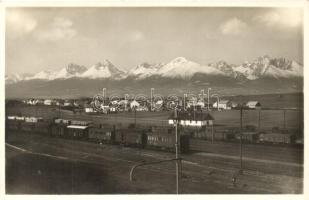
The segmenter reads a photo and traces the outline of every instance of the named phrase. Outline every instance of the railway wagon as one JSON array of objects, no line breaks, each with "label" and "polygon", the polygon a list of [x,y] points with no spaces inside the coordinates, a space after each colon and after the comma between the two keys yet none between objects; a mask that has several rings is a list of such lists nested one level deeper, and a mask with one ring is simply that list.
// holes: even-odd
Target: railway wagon
[{"label": "railway wagon", "polygon": [[25,119],[25,117],[21,116],[16,116],[15,119],[19,121],[24,121]]},{"label": "railway wagon", "polygon": [[207,139],[205,138],[207,138],[207,134],[211,133],[211,128],[203,126],[204,127],[191,127],[179,128],[179,132],[183,135],[188,135],[193,138]]},{"label": "railway wagon", "polygon": [[25,117],[25,122],[27,122],[32,123],[30,122],[35,123],[43,121],[43,118],[39,117]]},{"label": "railway wagon", "polygon": [[[173,128],[159,127],[152,127],[152,129],[148,132],[147,133],[147,146],[150,147],[160,149],[162,150],[175,151],[175,144],[176,140],[175,135],[175,131]],[[180,148],[180,152],[185,153],[189,151],[189,147],[190,135],[186,135],[180,134],[179,139]]]},{"label": "railway wagon", "polygon": [[[243,132],[242,135],[242,141],[251,143],[255,143],[257,142],[259,138],[259,134],[256,132]],[[240,133],[236,134],[236,139],[239,140],[240,140]]]},{"label": "railway wagon", "polygon": [[99,142],[110,143],[114,143],[115,139],[115,126],[103,126],[101,125],[97,127],[89,127],[88,132],[88,138],[90,141]]},{"label": "railway wagon", "polygon": [[262,133],[259,135],[259,139],[258,142],[262,143],[266,143],[283,144],[290,144],[295,142],[295,135],[291,134],[273,133]]},{"label": "railway wagon", "polygon": [[49,135],[51,130],[51,123],[47,121],[39,121],[36,123],[34,123],[34,132],[37,133],[47,135]]},{"label": "railway wagon", "polygon": [[127,128],[125,129],[120,129],[115,131],[115,142],[118,144],[126,145],[127,146],[131,146],[144,147],[147,143],[147,137],[144,129],[131,128]]},{"label": "railway wagon", "polygon": [[206,140],[213,140],[211,139],[218,141],[226,141],[233,140],[234,138],[234,134],[226,132],[218,131],[213,132],[215,133],[207,132],[206,135]]},{"label": "railway wagon", "polygon": [[66,126],[68,125],[64,124],[60,123],[61,124],[54,123],[50,125],[50,132],[51,136],[58,137],[63,137],[65,136]]},{"label": "railway wagon", "polygon": [[20,130],[22,131],[29,132],[33,132],[34,130],[35,124],[36,123],[30,122],[21,121],[20,124]]},{"label": "railway wagon", "polygon": [[57,118],[58,119],[54,119],[54,123],[59,124],[65,124],[69,125],[71,122],[71,121],[67,119],[63,119]]},{"label": "railway wagon", "polygon": [[65,129],[65,133],[64,131],[65,137],[73,139],[87,139],[88,137],[88,126],[76,125],[68,125]]},{"label": "railway wagon", "polygon": [[9,130],[20,130],[20,121],[11,120],[7,120],[6,123],[6,129]]},{"label": "railway wagon", "polygon": [[86,126],[88,126],[92,124],[94,122],[89,121],[85,121],[75,120],[68,120],[66,121],[70,121],[70,125]]}]

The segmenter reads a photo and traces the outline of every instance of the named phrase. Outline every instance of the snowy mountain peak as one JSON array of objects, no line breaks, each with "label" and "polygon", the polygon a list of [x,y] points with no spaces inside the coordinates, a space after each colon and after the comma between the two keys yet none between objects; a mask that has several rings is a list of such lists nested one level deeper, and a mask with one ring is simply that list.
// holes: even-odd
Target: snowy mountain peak
[{"label": "snowy mountain peak", "polygon": [[146,62],[145,62],[143,63],[142,63],[137,66],[129,71],[128,74],[129,76],[133,76],[137,78],[138,79],[146,78],[147,77],[157,74],[158,70],[164,65],[162,64],[150,64]]},{"label": "snowy mountain peak", "polygon": [[102,65],[107,66],[113,65],[108,59],[104,59],[102,62]]},{"label": "snowy mountain peak", "polygon": [[151,68],[152,66],[152,65],[146,62],[144,62],[142,63],[135,68],[138,68],[140,67],[145,68]]},{"label": "snowy mountain peak", "polygon": [[266,55],[265,56],[257,57],[254,61],[250,62],[247,61],[240,65],[232,65],[222,60],[218,61],[218,62],[206,65],[202,65],[182,57],[178,57],[165,64],[161,63],[157,64],[150,64],[146,62],[140,64],[133,68],[129,72],[125,72],[119,69],[108,60],[104,60],[99,62],[87,69],[86,67],[72,63],[69,64],[59,71],[53,72],[46,70],[30,76],[15,75],[5,76],[6,83],[14,83],[25,80],[39,79],[43,80],[66,79],[76,77],[94,79],[101,78],[114,79],[116,80],[125,78],[129,76],[135,79],[144,79],[153,76],[171,78],[191,79],[195,74],[218,75],[234,78],[241,81],[250,80],[254,80],[266,77],[277,78],[290,78],[303,76],[303,66],[296,62],[285,58],[272,58]]},{"label": "snowy mountain peak", "polygon": [[42,71],[38,73],[31,77],[26,78],[29,79],[39,79],[46,80],[50,80],[54,79],[55,74],[56,73],[49,70],[45,70],[43,71]]},{"label": "snowy mountain peak", "polygon": [[119,79],[124,77],[125,75],[125,73],[116,67],[108,60],[103,60],[103,62],[99,62],[94,65],[81,75],[81,77],[88,78],[112,78]]},{"label": "snowy mountain peak", "polygon": [[58,72],[56,72],[54,79],[66,79],[74,77],[78,77],[86,71],[87,69],[86,67],[72,63],[71,63],[66,66],[66,67],[62,69]]},{"label": "snowy mountain peak", "polygon": [[158,74],[164,77],[184,78],[187,79],[192,77],[193,75],[197,73],[212,74],[214,75],[223,74],[222,72],[215,68],[208,66],[203,66],[195,62],[191,61],[188,60],[183,57],[179,57],[172,60],[172,61],[165,65],[160,68],[157,73]]},{"label": "snowy mountain peak", "polygon": [[176,63],[174,64],[179,63],[184,63],[189,61],[185,58],[183,57],[178,57],[174,59],[169,63]]}]

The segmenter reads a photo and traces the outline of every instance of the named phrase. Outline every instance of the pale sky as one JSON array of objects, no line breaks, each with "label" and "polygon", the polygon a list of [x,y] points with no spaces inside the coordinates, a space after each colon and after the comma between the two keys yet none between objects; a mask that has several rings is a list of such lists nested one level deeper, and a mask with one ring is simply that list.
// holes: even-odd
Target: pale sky
[{"label": "pale sky", "polygon": [[98,62],[108,58],[118,69],[128,70],[143,62],[155,63],[168,62],[177,57],[181,56],[201,64],[206,64],[223,60],[231,64],[240,64],[246,60],[251,61],[259,56],[268,55],[272,57],[284,57],[303,63],[303,43],[302,8],[211,8],[206,8],[10,8],[6,9],[6,73],[36,73],[43,70],[59,70],[71,62],[89,67]]}]

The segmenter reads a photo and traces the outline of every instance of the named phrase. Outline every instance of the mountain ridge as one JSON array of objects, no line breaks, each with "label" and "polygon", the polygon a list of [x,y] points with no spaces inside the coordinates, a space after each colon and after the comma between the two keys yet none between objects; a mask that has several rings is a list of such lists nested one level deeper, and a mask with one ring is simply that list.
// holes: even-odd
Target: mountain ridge
[{"label": "mountain ridge", "polygon": [[191,79],[196,74],[200,73],[217,76],[217,75],[231,77],[237,80],[254,80],[266,77],[271,77],[276,79],[280,78],[301,77],[303,76],[303,67],[295,61],[284,58],[271,58],[266,55],[265,56],[261,56],[251,62],[245,62],[239,65],[229,64],[223,60],[205,65],[200,64],[182,57],[178,57],[167,63],[162,63],[150,64],[145,62],[133,68],[127,72],[120,70],[116,66],[106,59],[88,68],[77,64],[71,63],[67,66],[59,71],[47,71],[47,70],[39,72],[33,75],[24,76],[19,74],[14,74],[10,76],[6,76],[6,84],[13,84],[22,81],[27,81],[36,79],[41,80],[48,81],[60,79],[80,78],[93,79],[109,79],[116,80],[125,79],[129,77],[138,80],[146,79],[152,76],[157,76],[171,78]]}]

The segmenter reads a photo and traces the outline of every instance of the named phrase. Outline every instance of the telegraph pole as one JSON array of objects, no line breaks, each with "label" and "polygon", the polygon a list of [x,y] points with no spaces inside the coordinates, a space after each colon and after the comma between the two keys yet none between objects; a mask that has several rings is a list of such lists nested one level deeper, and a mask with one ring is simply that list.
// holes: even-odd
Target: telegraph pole
[{"label": "telegraph pole", "polygon": [[286,110],[284,108],[283,113],[284,126],[284,130],[286,130]]},{"label": "telegraph pole", "polygon": [[136,127],[136,106],[134,106],[134,115],[135,125],[135,129]]},{"label": "telegraph pole", "polygon": [[240,110],[240,172],[241,174],[243,169],[242,156],[242,136],[243,120],[243,105],[241,105]]},{"label": "telegraph pole", "polygon": [[127,98],[126,98],[128,94],[125,94],[125,99],[124,103],[125,101],[125,106],[124,110],[126,113],[127,109]]},{"label": "telegraph pole", "polygon": [[261,129],[261,109],[259,109],[259,115],[258,128],[259,132]]},{"label": "telegraph pole", "polygon": [[205,107],[205,92],[203,88],[201,91],[202,97],[202,101]]},{"label": "telegraph pole", "polygon": [[175,108],[175,115],[174,113],[175,121],[175,146],[176,166],[176,194],[179,194],[179,168],[178,151],[178,132],[177,127],[178,129],[178,123],[177,108]]},{"label": "telegraph pole", "polygon": [[211,88],[208,88],[208,96],[207,94],[208,100],[208,112],[210,110],[209,107],[210,95],[209,97]]},{"label": "telegraph pole", "polygon": [[151,111],[153,111],[153,98],[154,88],[151,88],[151,97],[149,98],[151,98],[150,102],[151,106]]},{"label": "telegraph pole", "polygon": [[184,94],[184,98],[183,102],[184,100],[183,104],[184,108],[184,111],[186,111],[186,98],[187,94]]},{"label": "telegraph pole", "polygon": [[103,88],[102,94],[103,96],[103,107],[104,105],[105,101],[104,103],[105,99],[105,96],[106,88]]}]

